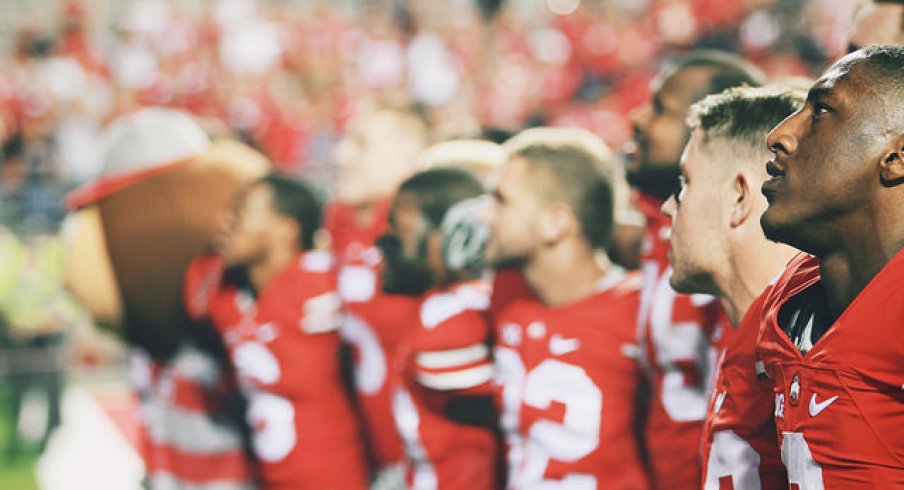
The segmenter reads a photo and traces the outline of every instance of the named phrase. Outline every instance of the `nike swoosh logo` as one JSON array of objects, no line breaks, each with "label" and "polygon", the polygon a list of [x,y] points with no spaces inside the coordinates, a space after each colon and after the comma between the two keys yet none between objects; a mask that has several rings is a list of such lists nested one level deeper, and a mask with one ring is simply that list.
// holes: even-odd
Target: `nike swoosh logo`
[{"label": "nike swoosh logo", "polygon": [[834,402],[838,399],[838,396],[834,396],[821,402],[817,403],[816,393],[814,393],[810,400],[809,407],[809,413],[811,417],[815,417],[827,408]]},{"label": "nike swoosh logo", "polygon": [[579,347],[579,340],[575,338],[570,339],[566,339],[555,333],[550,339],[549,344],[549,350],[554,355],[564,355],[576,351]]}]

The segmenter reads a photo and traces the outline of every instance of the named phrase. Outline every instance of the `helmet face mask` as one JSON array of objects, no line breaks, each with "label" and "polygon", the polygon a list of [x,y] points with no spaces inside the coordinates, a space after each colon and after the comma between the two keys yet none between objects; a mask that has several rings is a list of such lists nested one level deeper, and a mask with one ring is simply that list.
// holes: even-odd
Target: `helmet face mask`
[{"label": "helmet face mask", "polygon": [[468,273],[480,273],[485,267],[485,250],[490,236],[490,232],[486,218],[491,202],[487,196],[480,196],[461,201],[449,209],[445,215],[440,228],[442,235],[441,243],[444,266],[449,274]]}]

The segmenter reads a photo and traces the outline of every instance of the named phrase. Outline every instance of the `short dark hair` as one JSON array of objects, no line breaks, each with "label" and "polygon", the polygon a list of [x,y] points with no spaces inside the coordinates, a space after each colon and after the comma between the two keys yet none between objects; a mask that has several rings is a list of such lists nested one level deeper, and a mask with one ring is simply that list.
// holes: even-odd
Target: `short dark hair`
[{"label": "short dark hair", "polygon": [[404,181],[399,188],[399,193],[405,192],[414,195],[424,216],[432,227],[436,228],[440,226],[447,211],[455,204],[463,200],[480,195],[485,192],[481,183],[476,176],[465,170],[452,167],[441,167],[421,171]]},{"label": "short dark hair", "polygon": [[718,138],[730,139],[733,144],[741,143],[753,149],[766,149],[766,137],[771,129],[803,105],[806,95],[802,91],[782,86],[756,87],[735,87],[707,97],[691,106],[687,121],[688,126],[693,129],[698,128],[703,130],[706,143]]},{"label": "short dark hair", "polygon": [[563,201],[571,207],[576,216],[583,235],[594,249],[604,249],[608,246],[614,223],[613,176],[605,172],[605,165],[597,155],[578,144],[548,144],[539,140],[515,150],[510,157],[520,157],[529,162],[532,170],[545,170],[544,174],[537,178],[539,191],[550,201]]},{"label": "short dark hair", "polygon": [[894,45],[873,45],[857,51],[863,56],[867,67],[875,77],[870,82],[887,91],[900,96],[904,94],[904,46]]},{"label": "short dark hair", "polygon": [[308,250],[314,247],[315,234],[321,225],[322,211],[322,202],[317,193],[310,185],[300,180],[280,174],[271,173],[257,180],[256,184],[268,185],[272,192],[272,201],[275,209],[282,215],[292,219],[298,224],[301,231],[299,244],[303,250]]},{"label": "short dark hair", "polygon": [[719,93],[731,87],[746,86],[756,87],[761,86],[765,77],[762,72],[756,66],[740,57],[724,51],[702,49],[693,51],[689,54],[676,60],[669,67],[668,73],[671,75],[686,69],[697,68],[709,69],[711,73],[708,85],[701,87],[698,98],[711,94]]}]

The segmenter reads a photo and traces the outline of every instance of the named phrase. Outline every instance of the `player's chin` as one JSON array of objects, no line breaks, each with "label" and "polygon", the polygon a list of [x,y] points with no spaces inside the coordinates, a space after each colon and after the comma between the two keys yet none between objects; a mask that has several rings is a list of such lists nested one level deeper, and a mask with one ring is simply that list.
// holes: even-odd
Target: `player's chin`
[{"label": "player's chin", "polygon": [[522,267],[525,261],[523,257],[504,253],[498,250],[491,253],[490,253],[489,247],[485,256],[485,262],[495,269],[518,268]]},{"label": "player's chin", "polygon": [[490,238],[486,245],[484,252],[484,259],[488,264],[495,265],[499,259],[501,255],[498,244],[493,238]]},{"label": "player's chin", "polygon": [[766,238],[775,242],[782,242],[787,243],[787,240],[792,239],[793,235],[793,227],[789,226],[786,220],[781,218],[781,210],[776,208],[775,204],[771,204],[762,215],[760,219],[760,224]]},{"label": "player's chin", "polygon": [[670,286],[677,292],[685,294],[709,293],[697,278],[692,274],[683,269],[680,262],[676,264],[674,260],[672,263],[673,271],[669,278]]},{"label": "player's chin", "polygon": [[[672,274],[669,279],[669,283],[672,288],[673,289],[678,292],[685,293],[688,286],[684,277],[684,276],[679,273],[677,269],[673,269]],[[672,261],[672,265],[674,268],[674,261]]]}]

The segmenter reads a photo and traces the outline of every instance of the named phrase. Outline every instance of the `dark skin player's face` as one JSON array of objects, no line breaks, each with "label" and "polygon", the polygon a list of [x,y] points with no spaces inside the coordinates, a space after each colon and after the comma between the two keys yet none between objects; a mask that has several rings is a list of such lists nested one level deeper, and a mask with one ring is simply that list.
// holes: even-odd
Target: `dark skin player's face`
[{"label": "dark skin player's face", "polygon": [[878,167],[870,163],[879,161],[888,139],[882,129],[887,118],[883,108],[886,104],[875,88],[871,87],[869,74],[856,54],[840,60],[812,86],[805,105],[774,128],[768,137],[768,145],[775,155],[766,168],[771,177],[763,184],[762,190],[770,205],[760,220],[767,237],[817,254],[845,228],[856,234],[857,216],[870,212],[868,200],[879,182]]},{"label": "dark skin player's face", "polygon": [[270,242],[273,230],[280,216],[273,204],[272,197],[272,190],[266,184],[254,184],[238,195],[222,232],[216,240],[218,251],[227,266],[247,266],[266,259],[267,251],[267,246]]},{"label": "dark skin player's face", "polygon": [[632,117],[632,123],[634,130],[634,147],[629,153],[629,161],[627,168],[629,182],[641,191],[664,200],[674,188],[677,182],[679,160],[689,135],[685,122],[688,109],[700,96],[702,88],[709,84],[711,77],[711,69],[692,66],[669,75],[655,90],[652,102],[635,112]]}]

